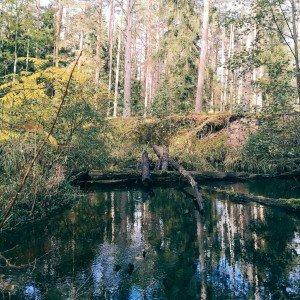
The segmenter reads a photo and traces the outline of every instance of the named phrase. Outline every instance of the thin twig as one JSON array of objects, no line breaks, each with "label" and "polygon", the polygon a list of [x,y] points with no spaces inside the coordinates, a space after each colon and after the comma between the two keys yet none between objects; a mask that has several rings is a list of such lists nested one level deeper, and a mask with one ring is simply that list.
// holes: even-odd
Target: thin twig
[{"label": "thin twig", "polygon": [[26,265],[16,265],[12,263],[10,263],[12,262],[0,253],[0,260],[1,260],[5,262],[5,266],[9,268],[18,269],[24,268],[29,266],[28,264]]}]

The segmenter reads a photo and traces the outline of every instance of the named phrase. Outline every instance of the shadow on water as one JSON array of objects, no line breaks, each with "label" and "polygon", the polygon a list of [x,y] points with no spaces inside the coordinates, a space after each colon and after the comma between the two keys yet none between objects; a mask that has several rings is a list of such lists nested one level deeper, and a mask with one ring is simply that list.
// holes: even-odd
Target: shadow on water
[{"label": "shadow on water", "polygon": [[0,285],[4,298],[10,295],[11,299],[211,299],[217,298],[228,299],[265,299],[296,298],[300,293],[300,267],[299,263],[300,247],[300,220],[283,212],[253,204],[243,205],[215,198],[211,201],[205,201],[205,213],[200,217],[192,202],[184,194],[173,188],[155,188],[152,192],[136,190],[100,191],[90,191],[87,201],[81,202],[64,214],[38,226],[24,228],[21,232],[12,232],[1,237],[0,251],[13,262],[20,264],[29,264],[26,268],[14,269],[1,266]]}]

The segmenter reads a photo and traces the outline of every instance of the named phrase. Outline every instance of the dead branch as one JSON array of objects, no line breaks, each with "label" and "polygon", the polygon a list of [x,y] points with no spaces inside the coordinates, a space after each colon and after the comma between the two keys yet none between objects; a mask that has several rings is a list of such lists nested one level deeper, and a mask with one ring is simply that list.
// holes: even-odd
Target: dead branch
[{"label": "dead branch", "polygon": [[41,154],[43,149],[45,146],[48,140],[53,133],[53,132],[58,120],[63,107],[66,100],[66,96],[68,95],[68,91],[71,80],[76,66],[77,65],[82,53],[82,51],[81,50],[78,56],[71,69],[69,77],[63,94],[61,98],[61,101],[54,119],[46,139],[42,142],[40,146],[28,167],[24,175],[21,180],[18,188],[15,194],[12,198],[8,203],[8,205],[4,212],[3,218],[0,224],[0,229],[2,229],[5,223],[9,217],[12,210],[20,194],[24,187],[33,167],[35,163]]}]

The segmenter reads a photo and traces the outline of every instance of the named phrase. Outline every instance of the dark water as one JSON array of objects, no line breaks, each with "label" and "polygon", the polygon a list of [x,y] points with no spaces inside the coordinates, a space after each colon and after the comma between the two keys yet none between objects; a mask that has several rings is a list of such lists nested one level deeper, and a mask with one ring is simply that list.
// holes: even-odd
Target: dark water
[{"label": "dark water", "polygon": [[0,286],[4,299],[42,299],[288,299],[296,299],[300,294],[300,219],[281,211],[256,205],[242,205],[214,198],[205,201],[205,216],[200,217],[191,200],[177,190],[170,188],[156,188],[150,194],[140,191],[132,191],[91,192],[87,201],[82,201],[69,211],[49,221],[1,237],[0,252],[14,264],[30,264],[20,269],[0,267]]}]

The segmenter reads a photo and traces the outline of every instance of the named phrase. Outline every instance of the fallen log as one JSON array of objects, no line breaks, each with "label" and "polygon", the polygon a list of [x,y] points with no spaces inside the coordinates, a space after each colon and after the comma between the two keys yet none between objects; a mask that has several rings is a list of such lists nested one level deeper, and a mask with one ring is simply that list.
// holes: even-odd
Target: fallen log
[{"label": "fallen log", "polygon": [[[279,179],[295,177],[299,177],[299,175],[295,173],[286,173],[278,175],[258,174],[239,173],[231,172],[207,172],[189,171],[192,177],[199,183],[216,182],[216,181],[225,182],[243,182],[253,180],[274,179],[279,178]],[[84,176],[77,178],[78,183],[96,182],[100,183],[107,180],[112,182],[115,181],[121,181],[131,183],[141,183],[141,171],[135,170],[130,170],[122,172],[104,172],[96,170],[92,170],[86,173],[83,173]],[[178,172],[172,171],[151,171],[150,173],[152,182],[164,180],[167,182],[179,182],[185,181]]]},{"label": "fallen log", "polygon": [[[233,191],[231,190],[221,189],[214,187],[205,186],[200,188],[205,198],[210,199],[215,199],[215,195],[220,195],[227,198],[225,199],[232,202],[237,202],[242,204],[253,203],[257,203],[264,206],[273,207],[285,210],[291,212],[296,213],[300,213],[300,199],[286,198],[272,198],[240,192]],[[182,190],[185,195],[195,201],[195,197],[194,193],[189,191],[189,190],[184,188]]]},{"label": "fallen log", "polygon": [[142,182],[144,185],[148,185],[151,181],[150,174],[150,162],[149,157],[147,151],[144,151],[142,155]]},{"label": "fallen log", "polygon": [[[202,211],[203,209],[203,199],[201,193],[199,192],[198,185],[196,181],[190,173],[186,170],[177,162],[169,157],[168,159],[168,163],[171,167],[179,172],[183,178],[184,178],[188,181],[192,188],[195,195],[195,197],[199,207],[199,210]],[[153,149],[155,153],[158,157],[159,159],[163,159],[164,153],[166,153],[166,151],[165,151],[158,146],[157,145],[153,145]]]},{"label": "fallen log", "polygon": [[168,170],[169,160],[169,153],[167,147],[163,147],[161,161],[161,169],[162,171],[166,171]]},{"label": "fallen log", "polygon": [[271,198],[247,193],[237,192],[233,190],[220,189],[218,188],[205,186],[200,189],[209,195],[213,193],[228,197],[229,200],[244,203],[254,202],[265,206],[281,208],[282,209],[298,213],[300,213],[300,199],[287,198]]}]

